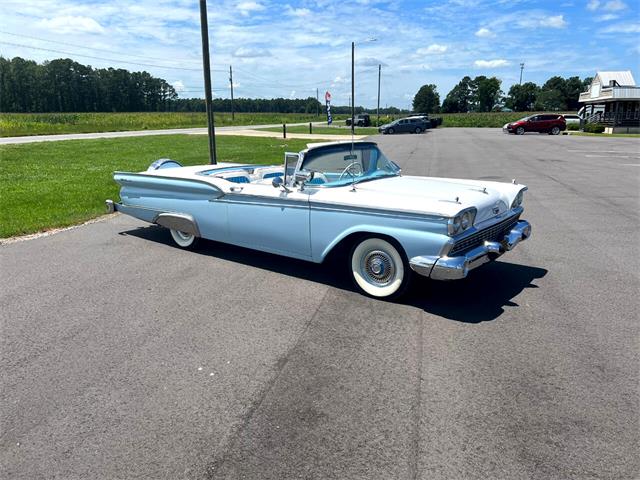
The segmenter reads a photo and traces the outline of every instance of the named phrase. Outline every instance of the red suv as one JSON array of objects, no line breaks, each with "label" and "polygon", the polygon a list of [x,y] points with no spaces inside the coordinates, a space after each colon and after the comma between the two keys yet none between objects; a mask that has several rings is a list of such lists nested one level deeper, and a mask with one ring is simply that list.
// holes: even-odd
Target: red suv
[{"label": "red suv", "polygon": [[506,124],[503,128],[504,133],[514,133],[520,135],[522,135],[527,132],[549,133],[550,134],[557,135],[562,131],[566,130],[566,120],[562,115],[556,114],[538,114],[518,120],[518,121]]}]

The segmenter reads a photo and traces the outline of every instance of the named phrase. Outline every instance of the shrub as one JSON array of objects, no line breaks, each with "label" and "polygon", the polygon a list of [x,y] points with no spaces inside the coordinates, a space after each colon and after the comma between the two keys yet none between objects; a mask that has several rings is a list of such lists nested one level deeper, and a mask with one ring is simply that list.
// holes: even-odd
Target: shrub
[{"label": "shrub", "polygon": [[580,125],[579,124],[571,123],[572,124],[567,124],[567,130],[572,131],[577,131],[580,129]]},{"label": "shrub", "polygon": [[602,125],[595,123],[589,123],[584,126],[584,132],[591,133],[603,133],[605,129],[606,128]]}]

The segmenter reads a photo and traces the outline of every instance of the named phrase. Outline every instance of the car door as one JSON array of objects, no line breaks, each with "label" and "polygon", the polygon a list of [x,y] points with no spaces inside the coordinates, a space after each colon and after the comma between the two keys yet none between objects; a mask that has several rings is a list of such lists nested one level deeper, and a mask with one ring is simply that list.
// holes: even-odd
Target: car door
[{"label": "car door", "polygon": [[[269,181],[242,184],[232,187],[232,191],[224,196],[224,200],[228,205],[228,224],[231,243],[256,249],[301,258],[309,258],[311,254],[309,227],[309,193],[292,187],[286,190],[281,187],[276,188]],[[298,160],[298,154],[286,154],[291,159]]]},{"label": "car door", "polygon": [[526,131],[533,132],[538,132],[540,131],[541,123],[541,117],[542,116],[538,115],[530,118],[530,119],[527,123],[526,127]]}]

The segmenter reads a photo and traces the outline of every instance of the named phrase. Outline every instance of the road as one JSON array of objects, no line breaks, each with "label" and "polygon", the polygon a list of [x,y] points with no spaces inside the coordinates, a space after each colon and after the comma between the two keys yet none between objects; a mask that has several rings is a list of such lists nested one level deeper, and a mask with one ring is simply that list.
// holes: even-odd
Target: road
[{"label": "road", "polygon": [[534,226],[532,238],[504,257],[473,272],[468,279],[447,284],[419,280],[407,298],[398,304],[370,299],[354,292],[341,274],[339,262],[317,265],[209,242],[197,254],[172,247],[167,232],[121,215],[51,236],[1,246],[1,467],[1,478],[119,479],[123,478],[166,479],[639,479],[639,330],[640,252],[639,223],[640,145],[637,139],[534,135],[508,136],[491,129],[442,129],[422,134],[378,138],[385,151],[402,165],[404,173],[510,181],[514,177],[531,188],[525,198],[525,216]]},{"label": "road", "polygon": [[[95,139],[102,138],[115,138],[157,135],[190,134],[207,135],[207,127],[203,128],[187,128],[129,131],[67,134],[43,135],[26,136],[10,137],[0,137],[0,145],[69,140]],[[227,134],[241,133],[247,130],[267,128],[277,128],[282,126],[282,124],[264,124],[266,125],[240,126],[226,126],[216,127],[216,133],[224,135]],[[287,124],[291,126],[308,125],[308,122]],[[324,125],[325,122],[311,122],[315,125]]]}]

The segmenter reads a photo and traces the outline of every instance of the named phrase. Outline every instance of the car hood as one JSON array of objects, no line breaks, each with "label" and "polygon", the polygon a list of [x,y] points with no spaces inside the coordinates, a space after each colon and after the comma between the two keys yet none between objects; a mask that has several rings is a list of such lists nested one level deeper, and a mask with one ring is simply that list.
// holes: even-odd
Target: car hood
[{"label": "car hood", "polygon": [[524,185],[505,183],[431,177],[400,176],[363,182],[355,185],[355,192],[348,186],[319,189],[312,194],[311,201],[411,213],[415,213],[443,217],[453,217],[466,208],[473,207],[477,209],[476,223],[480,222],[501,214],[508,210],[513,201]]}]

